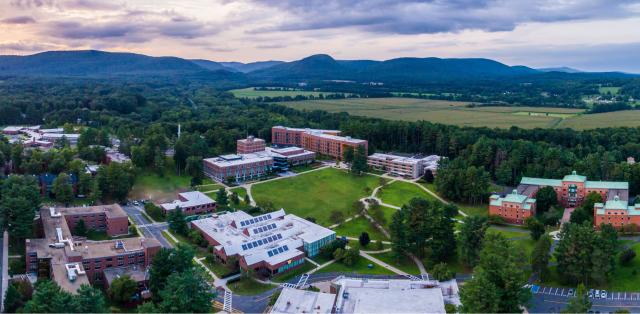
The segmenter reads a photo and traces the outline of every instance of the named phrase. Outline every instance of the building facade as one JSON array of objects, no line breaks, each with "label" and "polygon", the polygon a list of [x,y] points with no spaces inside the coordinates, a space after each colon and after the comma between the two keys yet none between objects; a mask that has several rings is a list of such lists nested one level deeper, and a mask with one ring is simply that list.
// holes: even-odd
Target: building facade
[{"label": "building facade", "polygon": [[237,154],[248,154],[256,152],[264,151],[266,147],[265,142],[263,139],[252,137],[254,136],[249,136],[245,139],[237,140]]},{"label": "building facade", "polygon": [[617,229],[621,229],[632,224],[640,227],[640,204],[629,205],[627,201],[620,199],[617,195],[603,203],[598,203],[594,204],[594,224],[596,228],[599,228],[601,224],[610,224]]},{"label": "building facade", "polygon": [[432,155],[425,157],[409,157],[391,154],[375,153],[367,157],[367,163],[371,168],[382,171],[388,172],[395,175],[412,178],[418,178],[424,175],[425,171],[430,170],[434,176],[436,175],[439,161],[440,161],[441,157],[436,155]]},{"label": "building facade", "polygon": [[215,211],[216,207],[216,202],[205,194],[198,191],[193,191],[189,192],[178,193],[178,199],[170,203],[164,203],[159,205],[165,215],[177,208],[181,209],[185,215],[196,215]]},{"label": "building facade", "polygon": [[273,158],[266,156],[253,153],[252,154],[234,155],[223,155],[218,157],[205,159],[203,161],[203,168],[205,175],[218,182],[225,182],[229,179],[239,182],[253,179],[257,179],[270,173],[273,168]]},{"label": "building facade", "polygon": [[[34,274],[41,278],[51,278],[64,290],[74,293],[83,284],[92,284],[105,285],[105,279],[104,270],[129,267],[137,269],[146,269],[150,264],[154,255],[160,250],[160,243],[154,238],[133,237],[101,241],[93,241],[73,235],[71,231],[74,223],[84,218],[95,218],[94,222],[87,223],[88,227],[95,225],[95,230],[101,230],[105,229],[108,234],[124,234],[120,230],[128,230],[128,223],[125,212],[115,203],[115,205],[57,209],[53,208],[47,208],[40,210],[40,216],[36,223],[36,231],[42,238],[26,239],[26,260],[27,272]],[[120,218],[123,213],[125,217],[124,223]]]},{"label": "building facade", "polygon": [[337,238],[335,232],[291,214],[287,214],[282,210],[254,217],[241,211],[234,212],[193,221],[192,228],[199,231],[214,249],[214,253],[219,260],[225,263],[233,256],[237,258],[242,269],[253,269],[264,276],[268,276],[288,271],[303,264],[306,256],[312,257],[318,254],[321,248]]},{"label": "building facade", "polygon": [[312,151],[318,154],[331,157],[337,159],[342,159],[344,152],[348,147],[355,151],[358,147],[363,147],[366,156],[367,155],[368,143],[366,140],[356,139],[346,136],[340,136],[340,131],[334,130],[327,130],[291,128],[280,126],[274,126],[272,129],[272,143],[277,146],[297,146],[307,150]]},{"label": "building facade", "polygon": [[536,200],[525,195],[519,194],[517,190],[514,189],[512,193],[505,196],[493,195],[490,198],[489,211],[490,215],[496,215],[502,217],[506,222],[516,224],[523,224],[526,219],[536,214]]}]

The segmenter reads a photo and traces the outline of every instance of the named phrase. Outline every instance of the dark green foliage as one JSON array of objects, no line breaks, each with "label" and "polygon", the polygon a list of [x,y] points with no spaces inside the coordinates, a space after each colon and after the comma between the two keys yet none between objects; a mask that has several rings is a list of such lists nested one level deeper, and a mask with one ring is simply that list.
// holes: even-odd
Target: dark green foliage
[{"label": "dark green foliage", "polygon": [[171,274],[183,272],[192,268],[194,253],[190,247],[184,245],[178,244],[176,248],[172,249],[161,248],[159,252],[154,256],[149,273],[149,287],[154,296],[154,300],[158,301],[162,299],[159,293],[166,287],[168,278]]},{"label": "dark green foliage", "polygon": [[446,263],[438,263],[431,269],[430,273],[433,277],[435,279],[439,281],[446,281],[454,278],[455,276],[455,272],[451,271]]},{"label": "dark green foliage", "polygon": [[435,178],[432,171],[428,169],[428,170],[425,171],[425,173],[422,178],[426,183],[433,183]]},{"label": "dark green foliage", "polygon": [[183,235],[187,235],[188,229],[186,218],[181,208],[177,207],[173,210],[169,211],[167,216],[167,220],[169,225],[169,229],[173,232]]},{"label": "dark green foliage", "polygon": [[548,269],[550,258],[551,238],[547,235],[542,235],[538,240],[531,255],[531,265],[532,273],[538,276],[539,279],[543,281],[547,279],[549,275],[549,269]]},{"label": "dark green foliage", "polygon": [[130,301],[136,292],[138,287],[137,283],[133,280],[127,274],[118,278],[114,279],[112,283],[110,284],[108,293],[111,300],[119,304],[124,304]]},{"label": "dark green foliage", "polygon": [[621,253],[619,259],[621,265],[626,266],[630,265],[632,261],[636,256],[636,254],[634,250],[630,248],[628,248]]},{"label": "dark green foliage", "polygon": [[525,220],[525,226],[530,232],[531,238],[535,241],[537,241],[545,232],[545,228],[543,223],[539,221],[536,217],[533,216],[529,217]]},{"label": "dark green foliage", "polygon": [[63,290],[54,282],[49,280],[40,281],[36,284],[35,291],[31,300],[26,303],[24,307],[24,312],[39,313],[104,313],[108,311],[104,297],[101,291],[88,285],[83,285],[78,289],[77,293],[73,295]]},{"label": "dark green foliage", "polygon": [[547,186],[540,188],[537,192],[535,196],[536,202],[536,210],[539,215],[546,212],[551,208],[559,203],[558,202],[557,195],[553,187]]},{"label": "dark green foliage", "polygon": [[228,206],[229,202],[228,196],[226,190],[223,188],[221,188],[217,191],[216,196],[216,200],[217,206],[221,207],[225,207]]},{"label": "dark green foliage", "polygon": [[359,175],[363,173],[368,171],[369,169],[367,162],[367,156],[366,154],[363,146],[357,146],[353,155],[353,161],[351,162],[351,166],[350,168],[351,172],[357,175]]},{"label": "dark green foliage", "polygon": [[84,219],[80,219],[76,224],[76,225],[73,230],[74,231],[74,235],[81,236],[86,236],[88,231],[85,223]]},{"label": "dark green foliage", "polygon": [[461,158],[457,158],[451,161],[446,160],[441,162],[435,182],[436,189],[441,195],[448,199],[465,202],[473,204],[483,203],[487,200],[490,178],[489,174],[482,167],[470,166]]},{"label": "dark green foliage", "polygon": [[159,292],[162,302],[158,303],[158,307],[161,312],[172,313],[205,313],[211,311],[211,302],[215,295],[210,292],[210,287],[201,273],[194,270],[185,270],[187,271],[173,273],[167,279],[166,287]]},{"label": "dark green foliage", "polygon": [[585,198],[581,206],[575,209],[572,213],[570,218],[570,222],[578,224],[582,224],[584,222],[588,222],[593,225],[593,216],[594,204],[602,202],[602,197],[599,193],[591,192]]},{"label": "dark green foliage", "polygon": [[484,217],[471,215],[464,218],[458,236],[462,261],[469,266],[475,266],[478,260],[480,251],[482,247],[482,240],[484,239],[488,226],[488,220]]},{"label": "dark green foliage", "polygon": [[326,259],[330,259],[333,258],[334,252],[338,249],[343,249],[345,248],[347,243],[346,242],[339,239],[337,239],[324,246],[320,249],[319,256],[320,256]]},{"label": "dark green foliage", "polygon": [[330,221],[334,223],[335,224],[339,224],[343,222],[345,218],[343,212],[337,210],[333,210],[330,214]]},{"label": "dark green foliage", "polygon": [[147,214],[153,219],[156,221],[160,221],[164,219],[162,209],[158,206],[154,204],[151,202],[146,202],[144,205],[144,209],[146,213]]},{"label": "dark green foliage", "polygon": [[363,231],[359,237],[359,242],[362,247],[366,247],[371,241],[368,233]]},{"label": "dark green foliage", "polygon": [[22,239],[31,237],[33,232],[33,220],[35,216],[35,212],[39,209],[41,198],[39,193],[39,189],[33,177],[25,176],[12,175],[3,182],[1,191],[2,197],[0,200],[0,224],[7,229],[11,238]]},{"label": "dark green foliage", "polygon": [[565,309],[562,310],[562,313],[585,313],[590,310],[592,305],[590,299],[589,299],[587,290],[584,284],[579,284],[576,289],[575,296],[571,297]]},{"label": "dark green foliage", "polygon": [[95,179],[98,185],[96,191],[98,188],[101,194],[101,198],[105,201],[111,200],[121,202],[125,201],[129,192],[133,186],[134,180],[134,171],[129,163],[117,163],[113,162],[107,165],[104,165],[99,168]]}]

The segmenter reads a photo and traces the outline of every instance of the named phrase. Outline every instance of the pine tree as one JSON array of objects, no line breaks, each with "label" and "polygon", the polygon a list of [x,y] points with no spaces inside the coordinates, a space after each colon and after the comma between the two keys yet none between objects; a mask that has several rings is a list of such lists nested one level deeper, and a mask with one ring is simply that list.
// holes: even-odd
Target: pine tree
[{"label": "pine tree", "polygon": [[543,281],[547,279],[549,275],[549,271],[548,267],[550,258],[551,238],[547,235],[543,235],[536,243],[531,255],[531,266],[533,274],[537,275],[540,280]]},{"label": "pine tree", "polygon": [[587,290],[584,284],[579,284],[577,287],[576,292],[574,297],[570,298],[566,308],[561,312],[566,313],[585,313],[589,311],[592,305],[590,300],[588,296]]},{"label": "pine tree", "polygon": [[359,242],[362,247],[366,247],[370,242],[371,241],[368,233],[363,231],[359,237]]},{"label": "pine tree", "polygon": [[402,209],[395,212],[392,217],[392,221],[390,227],[390,232],[392,245],[392,250],[396,259],[398,260],[402,259],[408,247],[406,230],[405,219],[405,211],[406,210]]},{"label": "pine tree", "polygon": [[225,207],[228,206],[229,202],[226,190],[224,188],[220,188],[216,194],[216,201],[217,205],[221,207]]},{"label": "pine tree", "polygon": [[486,217],[471,215],[464,218],[458,235],[459,239],[461,256],[463,262],[469,266],[475,266],[478,260],[480,251],[482,246],[482,241],[484,238],[488,225],[488,221]]}]

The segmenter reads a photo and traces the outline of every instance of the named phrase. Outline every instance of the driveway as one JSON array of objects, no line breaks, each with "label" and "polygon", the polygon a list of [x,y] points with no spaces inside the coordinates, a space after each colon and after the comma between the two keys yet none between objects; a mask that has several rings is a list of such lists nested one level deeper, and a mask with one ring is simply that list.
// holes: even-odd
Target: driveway
[{"label": "driveway", "polygon": [[172,246],[165,238],[162,234],[162,231],[169,229],[167,223],[153,223],[146,218],[142,213],[143,209],[139,206],[129,205],[123,205],[122,208],[138,227],[145,237],[157,239],[163,247],[167,248],[171,248]]}]

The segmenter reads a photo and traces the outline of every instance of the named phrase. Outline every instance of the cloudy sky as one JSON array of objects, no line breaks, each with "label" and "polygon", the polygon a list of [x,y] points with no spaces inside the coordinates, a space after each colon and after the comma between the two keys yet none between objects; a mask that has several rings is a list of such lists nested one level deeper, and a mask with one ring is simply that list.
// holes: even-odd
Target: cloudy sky
[{"label": "cloudy sky", "polygon": [[536,67],[568,66],[591,71],[615,70],[640,73],[640,0],[426,0],[164,0],[0,0],[0,54],[28,54],[48,50],[68,50],[91,49],[134,52],[157,56],[171,55],[187,58],[199,58],[222,61],[293,60],[317,53],[327,53],[339,59],[387,59],[404,56],[421,57],[483,57],[495,59],[511,65],[520,64]]}]

